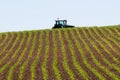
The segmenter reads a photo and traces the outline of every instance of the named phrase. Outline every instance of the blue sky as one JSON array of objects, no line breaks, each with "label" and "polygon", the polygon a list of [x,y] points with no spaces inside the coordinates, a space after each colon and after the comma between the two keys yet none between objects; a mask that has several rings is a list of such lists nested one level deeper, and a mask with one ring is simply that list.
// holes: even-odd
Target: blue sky
[{"label": "blue sky", "polygon": [[54,24],[54,20],[58,18],[58,17],[61,19],[67,19],[69,24],[77,26],[96,26],[111,25],[115,25],[120,24],[120,0],[0,0],[0,32],[13,31],[25,30],[40,29],[50,29]]}]

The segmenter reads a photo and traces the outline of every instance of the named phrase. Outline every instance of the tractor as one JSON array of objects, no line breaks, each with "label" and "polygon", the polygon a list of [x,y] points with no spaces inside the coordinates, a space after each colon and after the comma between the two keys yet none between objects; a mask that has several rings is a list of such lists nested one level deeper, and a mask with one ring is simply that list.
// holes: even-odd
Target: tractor
[{"label": "tractor", "polygon": [[55,23],[53,29],[56,28],[72,28],[75,27],[71,25],[67,25],[67,20],[58,20],[60,19],[56,20],[55,19]]}]

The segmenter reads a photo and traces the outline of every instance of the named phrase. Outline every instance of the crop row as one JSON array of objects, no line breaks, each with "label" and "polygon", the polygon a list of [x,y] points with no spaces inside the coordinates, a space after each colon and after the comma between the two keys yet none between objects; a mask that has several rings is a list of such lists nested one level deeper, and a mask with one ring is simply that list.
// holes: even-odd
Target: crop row
[{"label": "crop row", "polygon": [[119,66],[120,60],[120,56],[119,58],[120,52],[120,38],[116,38],[120,35],[119,28],[76,28],[74,29],[67,29],[53,30],[37,31],[27,32],[9,33],[5,33],[1,35],[0,36],[0,79],[2,80],[6,79],[7,80],[24,80],[29,79],[34,80],[38,80],[45,79],[43,80],[54,79],[59,80],[64,79],[77,80],[75,79],[86,80],[94,80],[92,79],[105,80],[109,79],[114,80],[119,80],[120,78],[120,64]]}]

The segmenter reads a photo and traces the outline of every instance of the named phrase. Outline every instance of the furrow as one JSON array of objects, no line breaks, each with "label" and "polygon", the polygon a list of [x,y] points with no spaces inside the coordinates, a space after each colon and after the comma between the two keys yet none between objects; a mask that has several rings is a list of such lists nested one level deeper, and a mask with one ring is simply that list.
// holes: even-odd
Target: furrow
[{"label": "furrow", "polygon": [[[8,65],[13,61],[11,60],[15,60],[14,59],[10,57],[15,54],[12,52],[16,52],[15,51],[19,46],[20,42],[18,41],[22,39],[22,34],[19,35],[21,36],[18,35],[16,40],[14,44],[14,46],[12,46],[9,52],[6,53],[9,54],[2,59],[2,64],[0,64],[4,66],[1,66],[0,72],[2,72],[6,67],[7,69]],[[20,37],[21,37],[21,38],[20,39]]]},{"label": "furrow", "polygon": [[46,80],[48,79],[48,73],[47,64],[47,60],[49,56],[48,57],[49,53],[48,54],[49,50],[49,43],[50,45],[48,38],[49,40],[49,32],[46,32],[46,41],[45,39],[46,43],[45,50],[46,48],[45,53],[45,55],[44,60],[41,67],[42,71],[43,79]]},{"label": "furrow", "polygon": [[[94,37],[95,37],[98,44],[97,45],[99,49],[100,50],[102,51],[100,52],[109,60],[110,60],[111,63],[115,63],[115,62],[112,55],[110,53],[105,47],[105,44],[102,44],[101,39],[99,39],[99,38],[95,32],[94,32],[92,28],[91,27],[90,32],[91,30],[90,35],[93,35],[94,33]],[[105,54],[103,54],[103,53],[104,53]]]},{"label": "furrow", "polygon": [[[25,47],[20,46],[22,47],[18,47],[20,48],[20,53],[21,53],[17,61],[15,61],[17,62],[13,64],[10,68],[8,72],[8,75],[7,80],[12,80],[13,76],[14,69],[20,64],[21,64],[22,59],[25,54],[25,53],[27,49],[28,48],[23,48],[26,47],[27,47],[30,42],[29,40],[31,40],[27,38],[29,37],[26,35],[26,39],[27,39],[26,45],[22,45]],[[17,55],[19,51],[16,51]],[[28,34],[29,36],[29,33]]]},{"label": "furrow", "polygon": [[[82,44],[86,42],[84,42],[84,38],[82,38],[81,33],[80,34],[78,30],[76,30],[77,34],[79,38],[79,39],[82,43],[77,42],[78,45],[77,46],[82,57],[83,61],[87,68],[89,68],[89,70],[91,70],[94,74],[94,75],[98,77],[99,80],[105,80],[107,79],[103,76],[104,75],[100,73],[99,70],[94,67],[92,63],[90,65],[91,57],[90,60],[88,60],[90,56],[85,56],[89,54],[89,52],[85,52],[88,50],[85,49],[85,44]],[[84,45],[84,48],[83,45],[82,48],[80,44]]]},{"label": "furrow", "polygon": [[58,62],[57,66],[58,64],[58,68],[60,71],[60,75],[61,73],[62,80],[70,80],[69,76],[66,71],[63,65],[63,55],[62,50],[61,39],[60,35],[62,34],[58,31],[60,30],[55,30],[55,38],[57,50],[57,54],[59,54],[57,56]]},{"label": "furrow", "polygon": [[[120,50],[120,47],[116,41],[114,41],[114,39],[110,37],[109,37],[110,32],[109,32],[109,28],[100,28],[100,29],[98,29],[98,31],[101,35],[104,38],[106,39],[106,43],[111,45],[109,45],[112,51],[114,52],[114,55],[119,56],[119,53],[120,51],[118,51],[117,46],[119,47]],[[113,34],[112,32],[111,34]],[[105,34],[107,34],[106,36]],[[109,32],[109,33],[108,32]],[[117,46],[116,46],[117,45]]]},{"label": "furrow", "polygon": [[[116,51],[114,49],[111,45],[106,39],[101,36],[103,34],[100,35],[98,30],[95,28],[92,30],[96,33],[94,34],[98,34],[97,35],[101,40],[101,42],[105,44],[104,45],[103,47],[106,52],[112,57],[110,58],[114,58],[112,59],[117,63],[119,63],[119,60],[117,58],[118,55],[115,54]],[[103,45],[103,44],[102,43],[102,45]],[[106,48],[107,48],[107,49],[106,50]],[[114,54],[113,55],[113,53],[114,53]]]},{"label": "furrow", "polygon": [[[3,44],[9,41],[7,40],[11,39],[8,37],[12,34],[8,33],[4,33],[3,35],[5,36],[4,40],[1,44],[0,42],[0,49],[3,50],[1,48],[6,45]],[[1,36],[1,38],[2,38],[2,37]]]},{"label": "furrow", "polygon": [[[57,44],[55,40],[55,31],[52,31],[52,36],[51,40],[55,42],[53,43],[52,41],[53,47],[51,46],[53,50],[53,60],[52,67],[54,71],[54,75],[55,73],[54,77],[55,77],[55,75],[57,80],[61,80],[62,79],[61,76],[60,72],[57,65],[58,63],[57,55],[58,57],[57,53],[58,55],[57,50],[57,45],[55,44]],[[51,56],[52,56],[52,55],[51,54]]]},{"label": "furrow", "polygon": [[8,61],[8,59],[11,60],[11,55],[13,55],[14,50],[15,46],[16,48],[17,42],[20,37],[18,34],[14,33],[14,35],[12,36],[14,36],[11,42],[9,48],[8,46],[8,50],[6,50],[2,53],[6,55],[0,60],[0,66],[6,64]]},{"label": "furrow", "polygon": [[39,39],[43,42],[39,45],[41,45],[40,55],[38,59],[38,63],[36,65],[36,70],[35,68],[36,75],[35,80],[43,80],[42,69],[41,68],[45,57],[46,45],[47,41],[46,43],[47,36],[46,38],[46,31],[42,31],[43,34],[42,39]]},{"label": "furrow", "polygon": [[[1,80],[3,79],[6,79],[7,80],[8,72],[9,71],[11,65],[12,66],[16,61],[17,60],[17,57],[14,57],[14,59],[11,60],[7,64],[4,65],[5,67],[3,67],[5,70],[2,73],[0,78],[1,78]],[[14,52],[15,54],[19,52],[19,55],[22,50],[21,51],[20,50],[24,46],[23,43],[25,44],[26,43],[24,40],[26,36],[25,35],[23,35],[25,37],[19,43],[21,43],[21,44],[19,44],[18,49],[16,49],[16,51]],[[13,55],[14,55],[14,54]],[[7,67],[7,68],[6,68]]]},{"label": "furrow", "polygon": [[[77,62],[78,61],[80,65],[88,75],[89,80],[95,80],[99,78],[86,66],[86,65],[83,60],[81,55],[79,51],[79,48],[76,46],[80,46],[81,44],[82,48],[84,48],[84,45],[80,43],[82,43],[82,41],[80,41],[77,33],[75,30],[71,30],[71,34],[69,33],[71,37],[73,38],[72,42],[75,47],[74,46],[76,55],[77,58]],[[71,36],[71,35],[72,35],[73,36]],[[80,45],[79,45],[79,44],[80,44]]]},{"label": "furrow", "polygon": [[3,33],[5,34],[0,34],[0,52],[2,50],[1,47],[6,40],[8,35],[8,34]]},{"label": "furrow", "polygon": [[[106,74],[112,78],[107,78],[109,79],[113,78],[111,79],[118,80],[120,79],[119,76],[118,76],[113,73],[108,69],[104,66],[102,65],[101,64],[96,58],[90,48],[90,44],[89,46],[88,44],[84,42],[84,43],[86,46],[86,48],[90,54],[91,57],[95,65],[99,68]],[[85,34],[84,29],[82,29],[82,31],[86,39],[84,39],[90,43],[88,40],[86,33]],[[95,50],[95,52],[96,52],[96,51]],[[106,77],[107,77],[107,76],[106,75]]]},{"label": "furrow", "polygon": [[[29,69],[30,65],[28,64],[32,63],[32,62],[31,58],[35,57],[31,55],[35,54],[34,55],[36,54],[33,52],[35,48],[36,44],[35,42],[38,42],[36,41],[37,39],[37,32],[31,32],[33,33],[29,33],[29,34],[33,34],[34,33],[34,35],[32,35],[32,40],[31,38],[30,43],[27,47],[27,50],[25,51],[27,51],[25,56],[23,57],[25,58],[23,63],[21,63],[23,64],[19,66],[21,67],[16,67],[17,70],[19,68],[20,69],[18,74],[19,80],[24,80],[29,79],[30,80],[30,76],[29,78],[30,74],[30,70]],[[16,69],[15,71],[17,71]],[[26,56],[27,56],[27,57],[26,58]]]},{"label": "furrow", "polygon": [[[73,63],[72,63],[77,70],[78,71],[77,75],[78,74],[80,75],[75,79],[77,79],[81,78],[79,79],[89,80],[88,75],[81,67],[78,62],[76,58],[75,51],[75,47],[73,45],[73,41],[70,36],[71,36],[68,30],[66,31],[65,32],[66,40],[68,40],[68,47],[70,50],[71,56],[72,54],[72,59]],[[75,72],[74,74],[76,74]],[[70,31],[71,31],[71,30],[70,29]],[[73,34],[73,36],[74,36],[74,35]]]},{"label": "furrow", "polygon": [[[114,43],[113,45],[116,46],[115,48],[118,50],[120,50],[120,43],[119,44],[120,40],[116,40],[116,38],[120,37],[120,35],[119,34],[117,34],[117,32],[114,31],[113,32],[114,28],[113,29],[107,29],[107,28],[104,28],[105,30],[101,30],[104,31],[103,33],[106,33],[106,34],[104,34],[105,35],[105,37],[109,38],[112,41],[111,43]],[[106,35],[106,34],[109,34],[109,35]],[[120,52],[120,51],[117,51]],[[115,44],[115,45],[114,44]]]},{"label": "furrow", "polygon": [[[106,53],[103,54],[102,51],[98,48],[99,47],[98,44],[100,44],[95,37],[93,36],[93,34],[91,34],[91,31],[88,29],[85,31],[88,32],[88,33],[90,37],[89,38],[93,38],[93,40],[91,41],[91,43],[94,48],[98,54],[97,55],[98,55],[98,58],[97,58],[100,62],[103,63],[105,67],[107,67],[110,71],[112,70],[113,72],[116,73],[117,71],[119,71],[119,67],[116,66],[115,64],[111,63],[110,61],[111,61],[111,59],[105,57],[105,55],[104,54],[106,54]],[[103,59],[101,60],[101,59]],[[116,71],[116,70],[118,70]],[[99,59],[100,59],[100,60]],[[102,61],[102,62],[101,61]],[[105,64],[104,63],[105,63]],[[118,74],[119,74],[119,73]]]},{"label": "furrow", "polygon": [[[66,45],[68,44],[65,44],[65,39],[63,37],[64,31],[62,34],[62,29],[60,32],[59,30],[59,34],[61,41],[60,40],[62,49],[63,60],[63,64],[62,64],[64,68],[69,76],[71,80],[75,80],[75,76],[72,70],[71,70],[69,65],[68,64],[68,59],[67,55],[71,53],[68,53],[66,49],[67,48]],[[70,58],[70,57],[69,56],[69,58]]]},{"label": "furrow", "polygon": [[40,45],[38,47],[37,54],[35,59],[30,67],[31,71],[31,80],[36,80],[36,75],[37,77],[36,71],[36,67],[38,63],[40,58],[40,54],[42,54],[40,52],[42,48],[42,40],[43,32],[40,32],[40,38],[38,38],[39,40],[37,41],[39,41],[38,45]]},{"label": "furrow", "polygon": [[[12,44],[11,41],[13,41],[14,35],[13,33],[9,33],[7,38],[3,45],[1,47],[2,50],[0,52],[0,60],[4,58],[4,56],[7,55],[2,53],[7,52],[8,52],[8,51],[10,48]],[[0,61],[0,62],[1,62],[2,61]]]},{"label": "furrow", "polygon": [[48,72],[49,76],[48,74],[48,79],[52,80],[56,79],[53,67],[52,63],[53,65],[53,59],[54,61],[53,57],[54,58],[53,45],[54,47],[53,43],[54,45],[53,37],[55,36],[52,36],[52,32],[54,31],[50,30],[49,33],[49,40],[48,38],[49,42],[49,52],[47,53],[49,53],[48,57],[49,55],[47,65]]}]

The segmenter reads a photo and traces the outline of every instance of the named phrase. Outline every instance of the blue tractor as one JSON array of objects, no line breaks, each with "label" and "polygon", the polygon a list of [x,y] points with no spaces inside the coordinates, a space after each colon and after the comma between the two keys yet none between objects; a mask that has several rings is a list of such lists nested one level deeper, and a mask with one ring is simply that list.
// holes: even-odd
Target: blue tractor
[{"label": "blue tractor", "polygon": [[60,19],[56,20],[55,19],[55,23],[53,29],[56,28],[72,28],[75,27],[71,25],[67,25],[67,20],[58,20]]}]

